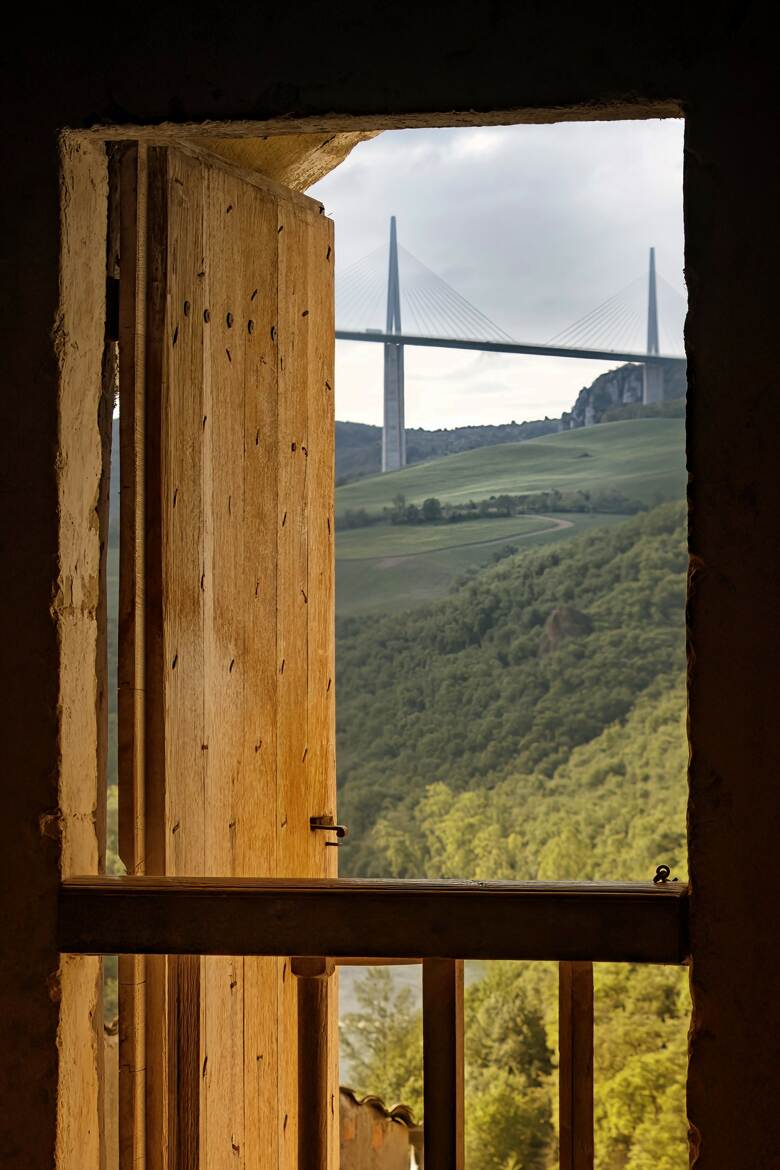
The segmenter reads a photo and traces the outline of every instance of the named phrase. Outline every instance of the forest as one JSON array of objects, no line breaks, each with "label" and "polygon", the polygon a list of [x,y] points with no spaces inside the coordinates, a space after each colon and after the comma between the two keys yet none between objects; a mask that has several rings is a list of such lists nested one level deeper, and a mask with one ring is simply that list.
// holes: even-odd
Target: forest
[{"label": "forest", "polygon": [[[532,879],[649,879],[661,861],[684,879],[686,771],[683,608],[687,557],[682,503],[668,503],[609,528],[598,528],[567,543],[507,557],[465,580],[443,601],[402,614],[341,619],[337,638],[340,814],[351,826],[353,843],[341,853],[341,873],[385,876]],[[548,1170],[556,1164],[556,973],[553,965],[494,963],[472,972],[466,996],[467,1162],[470,1170]],[[688,1006],[685,970],[603,964],[596,969],[596,1139],[599,1170],[682,1170],[687,1163],[684,1087]],[[421,1108],[421,1028],[417,1001],[384,970],[375,969],[357,987],[358,1006],[342,1020],[342,1048],[354,1088]]]}]

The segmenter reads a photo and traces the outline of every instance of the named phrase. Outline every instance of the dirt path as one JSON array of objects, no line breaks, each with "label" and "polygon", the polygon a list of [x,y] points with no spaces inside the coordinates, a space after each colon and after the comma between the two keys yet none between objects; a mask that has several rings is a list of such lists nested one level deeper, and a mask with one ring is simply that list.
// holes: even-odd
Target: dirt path
[{"label": "dirt path", "polygon": [[514,540],[521,540],[534,538],[555,531],[574,527],[573,522],[569,520],[540,515],[540,519],[549,521],[549,527],[537,529],[531,532],[523,532],[481,540],[463,542],[459,544],[451,544],[440,548],[404,553],[383,557],[374,556],[358,557],[347,557],[343,560],[354,563],[376,561],[379,568],[390,568],[405,560],[465,548],[504,543]]}]

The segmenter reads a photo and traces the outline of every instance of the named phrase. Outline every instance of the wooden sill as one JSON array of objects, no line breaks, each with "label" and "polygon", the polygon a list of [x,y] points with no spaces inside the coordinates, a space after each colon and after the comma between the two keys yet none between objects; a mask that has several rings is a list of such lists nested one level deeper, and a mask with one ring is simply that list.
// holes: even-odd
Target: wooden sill
[{"label": "wooden sill", "polygon": [[510,959],[681,964],[688,958],[688,887],[679,883],[540,883],[336,879],[328,880],[127,877],[121,878],[75,877],[62,883],[59,901],[59,951],[96,954],[155,953],[246,955],[325,955],[338,959],[425,959],[429,958]]}]

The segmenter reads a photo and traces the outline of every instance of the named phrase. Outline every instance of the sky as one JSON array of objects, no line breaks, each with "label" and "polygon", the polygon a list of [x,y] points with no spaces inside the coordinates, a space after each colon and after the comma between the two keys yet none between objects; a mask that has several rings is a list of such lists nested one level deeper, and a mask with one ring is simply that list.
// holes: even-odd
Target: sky
[{"label": "sky", "polygon": [[[357,147],[342,165],[309,190],[335,221],[337,295],[349,267],[387,244],[390,215],[397,216],[399,243],[517,341],[544,342],[629,284],[643,291],[650,245],[655,246],[659,273],[684,296],[682,198],[683,124],[680,119],[384,132]],[[611,363],[405,347],[407,427],[440,427],[553,417],[570,408],[580,389],[610,367]],[[382,345],[338,341],[336,348],[336,417],[382,425]],[[683,302],[660,290],[660,309],[680,318]]]}]

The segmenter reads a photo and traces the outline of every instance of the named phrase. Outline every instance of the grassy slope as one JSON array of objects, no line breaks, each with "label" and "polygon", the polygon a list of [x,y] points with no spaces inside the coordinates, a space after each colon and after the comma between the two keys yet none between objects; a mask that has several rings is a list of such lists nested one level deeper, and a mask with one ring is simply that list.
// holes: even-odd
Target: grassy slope
[{"label": "grassy slope", "polygon": [[[482,448],[344,486],[337,491],[337,511],[362,507],[373,513],[390,504],[399,491],[411,502],[420,502],[428,496],[460,502],[506,492],[613,489],[646,502],[681,497],[684,489],[683,424],[679,419],[652,419],[617,423],[545,437],[540,440]],[[528,517],[478,521],[454,525],[410,527],[375,526],[344,531],[337,534],[337,610],[341,616],[374,611],[397,612],[444,597],[461,574],[490,562],[494,553],[510,543],[522,551],[568,539],[597,525],[610,525],[623,519],[617,515],[568,515],[573,527],[550,531],[551,523]]]},{"label": "grassy slope", "polygon": [[647,419],[614,423],[548,436],[538,440],[488,447],[413,466],[343,486],[337,493],[337,512],[362,507],[374,512],[390,505],[397,494],[402,493],[409,502],[419,503],[431,495],[450,502],[462,502],[504,492],[515,494],[546,490],[587,490],[612,489],[648,503],[681,495],[685,480],[682,455],[684,430],[682,419]]},{"label": "grassy slope", "polygon": [[488,543],[517,536],[526,536],[531,533],[557,526],[555,520],[539,516],[521,516],[463,522],[456,524],[401,525],[395,526],[375,525],[364,529],[348,530],[338,534],[339,558],[352,560],[378,557],[405,557],[481,543]]},{"label": "grassy slope", "polygon": [[[553,518],[569,520],[571,527],[553,528],[548,520],[523,534],[522,521],[531,521],[530,516],[496,521],[477,521],[433,529],[449,535],[451,544],[436,551],[400,556],[388,553],[358,558],[359,540],[365,537],[369,548],[376,552],[380,541],[399,530],[390,528],[360,529],[337,534],[337,573],[336,606],[339,617],[373,612],[397,613],[444,597],[463,574],[490,562],[495,553],[510,545],[524,551],[553,543],[564,542],[596,526],[610,525],[624,521],[625,516],[613,514],[560,514]],[[482,531],[494,533],[490,543],[472,543],[481,540]],[[417,534],[421,529],[405,528],[404,533]],[[347,547],[347,555],[341,556],[342,540]]]}]

